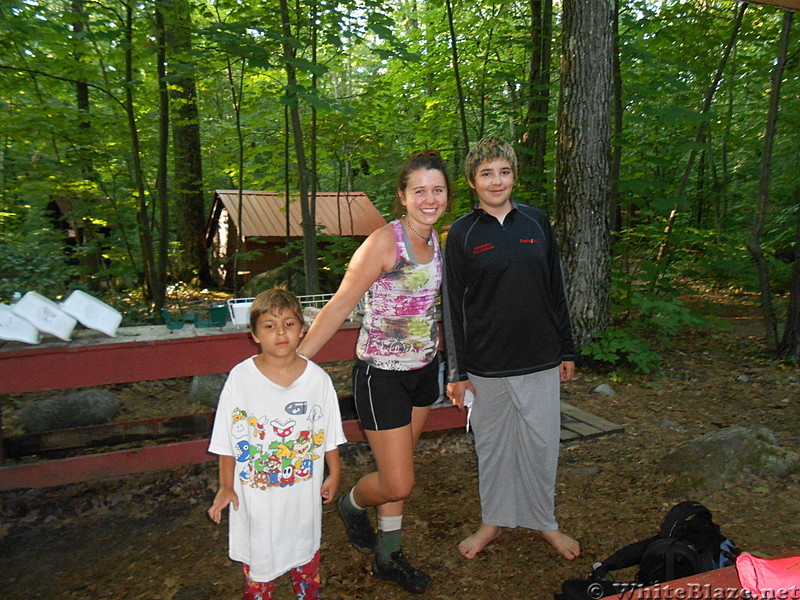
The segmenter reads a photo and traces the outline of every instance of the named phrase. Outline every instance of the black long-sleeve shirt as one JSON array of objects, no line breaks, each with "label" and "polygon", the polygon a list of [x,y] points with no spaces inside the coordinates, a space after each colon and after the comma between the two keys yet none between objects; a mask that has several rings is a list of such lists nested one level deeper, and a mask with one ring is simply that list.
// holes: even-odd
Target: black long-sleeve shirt
[{"label": "black long-sleeve shirt", "polygon": [[502,224],[493,216],[478,208],[459,219],[450,227],[445,244],[445,283],[443,289],[443,318],[450,381],[465,381],[467,372],[484,377],[500,377],[522,375],[558,366],[562,361],[575,359],[575,347],[562,273],[559,249],[547,216],[540,209],[511,201],[513,206]]}]

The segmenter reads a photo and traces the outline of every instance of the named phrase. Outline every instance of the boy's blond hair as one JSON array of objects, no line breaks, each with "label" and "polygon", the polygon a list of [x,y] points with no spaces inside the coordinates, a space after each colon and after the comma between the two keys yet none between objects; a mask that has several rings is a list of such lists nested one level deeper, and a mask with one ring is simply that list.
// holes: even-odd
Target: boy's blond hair
[{"label": "boy's blond hair", "polygon": [[487,136],[481,140],[471,148],[465,160],[465,172],[468,183],[474,185],[477,168],[483,163],[499,159],[506,159],[510,163],[515,180],[516,179],[518,168],[518,161],[516,152],[510,144],[501,138],[494,136]]},{"label": "boy's blond hair", "polygon": [[300,303],[296,296],[291,292],[283,288],[274,288],[262,292],[257,295],[253,301],[250,311],[250,330],[254,335],[256,332],[258,320],[260,316],[266,313],[277,315],[280,311],[287,309],[293,312],[299,321],[301,328],[305,326],[304,318],[302,308]]}]

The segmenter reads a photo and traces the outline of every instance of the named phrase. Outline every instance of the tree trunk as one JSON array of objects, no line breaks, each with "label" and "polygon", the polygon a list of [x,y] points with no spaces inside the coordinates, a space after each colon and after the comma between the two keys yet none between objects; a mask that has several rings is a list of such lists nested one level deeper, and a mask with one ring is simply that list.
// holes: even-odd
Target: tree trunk
[{"label": "tree trunk", "polygon": [[[727,217],[728,213],[730,200],[729,191],[731,178],[728,155],[728,148],[731,135],[735,112],[734,109],[735,86],[728,86],[728,96],[726,104],[725,125],[720,151],[721,179],[721,187],[720,191],[721,199],[721,205],[715,217],[717,227]],[[730,77],[731,81],[736,81],[738,77],[737,70],[736,54],[734,50],[734,57],[731,66],[731,72]]]},{"label": "tree trunk", "polygon": [[[290,148],[291,144],[289,111],[288,106],[284,106],[284,172],[285,204],[284,209],[285,217],[285,245],[289,246],[291,234],[290,209],[290,196],[291,192],[290,169]],[[290,279],[290,289],[292,289],[292,283]]]},{"label": "tree trunk", "polygon": [[[309,209],[310,222],[316,224],[316,203],[318,188],[317,136],[317,111],[316,106],[312,105],[311,110],[310,161],[310,176]],[[311,29],[312,47],[312,64],[317,65],[318,35],[317,10],[316,0],[313,4],[311,21],[310,25]],[[312,93],[316,94],[318,90],[317,74],[312,71],[311,78]],[[316,227],[315,230],[315,249],[314,256],[315,264],[317,264],[316,245]],[[308,293],[313,293],[320,291],[318,281],[313,292]]]},{"label": "tree trunk", "polygon": [[233,65],[230,56],[226,56],[226,67],[235,119],[235,127],[237,143],[237,211],[236,234],[236,247],[232,263],[232,268],[227,271],[232,271],[232,281],[234,294],[238,293],[239,281],[239,263],[245,237],[242,230],[243,216],[243,182],[244,160],[244,139],[241,121],[241,110],[243,94],[243,84],[245,69],[244,60],[240,70],[238,83],[234,76]]},{"label": "tree trunk", "polygon": [[[166,39],[162,0],[155,0],[155,15],[157,54],[156,60],[157,66],[159,98],[158,112],[159,116],[158,134],[156,193],[156,203],[160,214],[157,266],[159,280],[166,282],[169,236],[168,181],[169,114],[169,97],[166,78]],[[164,295],[156,299],[156,304],[159,309],[165,302],[166,289],[164,285],[163,290]]]},{"label": "tree trunk", "polygon": [[172,0],[165,14],[167,21],[167,45],[170,58],[173,153],[173,173],[174,207],[176,215],[176,230],[180,256],[176,269],[176,279],[187,281],[197,277],[203,287],[213,286],[205,241],[206,220],[203,183],[201,134],[194,69],[192,62],[192,32],[191,8],[188,0]]},{"label": "tree trunk", "polygon": [[611,229],[619,232],[622,228],[622,212],[619,201],[619,182],[621,171],[623,118],[624,114],[622,99],[622,81],[620,59],[619,34],[619,0],[615,0],[612,24],[613,53],[612,132],[609,203]]},{"label": "tree trunk", "polygon": [[[97,277],[103,267],[103,261],[97,229],[90,219],[83,217],[85,210],[87,214],[92,211],[81,207],[75,214],[67,217],[72,220],[79,247],[77,253],[77,258],[80,265],[82,278],[92,290],[97,291],[100,287]],[[75,81],[76,101],[78,117],[78,130],[76,154],[81,175],[86,182],[90,182],[93,190],[97,179],[90,150],[91,138],[90,100],[89,85],[85,80]],[[81,39],[85,30],[83,0],[73,0],[71,5],[72,29],[76,38]],[[92,193],[78,192],[80,203],[93,203],[97,200]],[[79,52],[74,58],[79,63],[84,57]]]},{"label": "tree trunk", "polygon": [[284,65],[287,77],[287,85],[286,92],[288,103],[295,150],[295,157],[297,162],[303,233],[303,262],[305,274],[305,294],[313,294],[318,292],[319,282],[316,243],[316,225],[309,200],[308,168],[306,162],[299,108],[299,98],[296,90],[298,85],[296,71],[293,62],[296,57],[296,50],[292,42],[292,38],[288,5],[286,0],[280,0],[281,19],[283,37]]},{"label": "tree trunk", "polygon": [[[478,127],[475,138],[477,140],[481,140],[485,136],[486,122],[487,104],[485,100],[487,96],[487,72],[491,53],[493,49],[493,39],[494,29],[491,27],[483,42],[484,48],[478,91],[479,105],[479,112]],[[515,103],[513,84],[509,96],[509,104],[514,105]],[[460,163],[462,155],[458,152],[454,152],[454,158]],[[468,152],[468,148],[464,151]]]},{"label": "tree trunk", "polygon": [[[90,113],[90,100],[89,87],[85,79],[75,82],[76,98],[76,103],[78,111],[79,145],[79,166],[83,175],[89,180],[93,179],[93,167],[91,158],[86,150],[89,139],[89,132],[91,128]],[[72,30],[76,38],[83,38],[85,27],[83,12],[84,8],[84,0],[73,0],[71,7],[72,17]],[[76,62],[80,62],[85,57],[80,52],[74,57]]]},{"label": "tree trunk", "polygon": [[545,161],[547,149],[547,125],[549,113],[552,30],[552,0],[530,0],[530,33],[529,78],[527,86],[525,118],[520,144],[520,182],[534,204],[547,204]]},{"label": "tree trunk", "polygon": [[[695,191],[696,204],[695,209],[695,226],[699,228],[702,227],[705,216],[705,211],[706,197],[708,193],[706,189],[706,183],[707,173],[706,175],[708,154],[705,150],[700,153],[700,159],[698,163],[697,180]],[[706,139],[703,141],[706,146],[710,146],[710,140]]]},{"label": "tree trunk", "polygon": [[576,340],[579,346],[589,342],[593,333],[607,324],[610,316],[609,223],[610,133],[613,50],[612,30],[613,0],[568,0],[564,3],[561,84],[558,118],[558,144],[556,180],[556,229],[560,234],[569,300]]},{"label": "tree trunk", "polygon": [[465,99],[460,75],[457,48],[457,40],[455,30],[451,0],[446,0],[446,5],[451,43],[451,47],[452,63],[458,98],[458,102],[463,146],[465,154],[469,149],[469,140],[466,115],[465,110]]},{"label": "tree trunk", "polygon": [[133,94],[133,45],[132,41],[133,23],[133,6],[127,2],[124,27],[125,47],[125,97],[124,104],[131,140],[131,156],[137,203],[137,222],[144,272],[145,296],[154,301],[154,308],[158,311],[163,305],[165,291],[163,281],[159,279],[154,257],[152,233],[148,213],[148,205],[143,170],[141,162],[141,151],[135,113]]},{"label": "tree trunk", "polygon": [[783,335],[776,354],[781,358],[792,359],[795,363],[800,364],[800,184],[795,189],[795,199],[798,207],[795,212],[796,217],[795,248],[793,266],[793,272],[788,311]]},{"label": "tree trunk", "polygon": [[772,294],[768,268],[761,246],[761,241],[769,196],[772,154],[777,124],[781,85],[786,63],[793,12],[785,10],[778,52],[773,70],[768,114],[761,162],[757,205],[752,228],[747,244],[748,248],[757,270],[761,292],[761,302],[764,313],[764,321],[767,349],[772,352],[776,352],[778,343],[777,320],[772,302]]}]

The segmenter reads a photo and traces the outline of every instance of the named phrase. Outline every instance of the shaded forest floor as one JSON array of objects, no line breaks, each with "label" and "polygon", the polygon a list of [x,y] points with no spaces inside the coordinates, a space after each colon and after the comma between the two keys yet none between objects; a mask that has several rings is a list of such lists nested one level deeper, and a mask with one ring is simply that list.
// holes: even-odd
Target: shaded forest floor
[{"label": "shaded forest floor", "polygon": [[[471,439],[462,430],[425,435],[418,454],[417,484],[406,510],[404,544],[413,562],[431,573],[435,585],[422,598],[473,600],[491,598],[550,599],[566,578],[585,576],[594,561],[601,560],[626,543],[653,534],[670,506],[681,499],[669,497],[669,482],[655,466],[659,458],[676,444],[729,425],[770,428],[782,446],[800,451],[800,374],[796,367],[768,361],[763,352],[763,337],[754,296],[721,296],[715,299],[718,313],[732,328],[686,334],[665,352],[662,371],[648,376],[629,375],[620,383],[599,372],[583,371],[564,388],[564,401],[622,425],[625,432],[562,445],[556,512],[562,528],[580,540],[585,555],[572,562],[561,559],[543,542],[522,529],[507,531],[474,560],[463,559],[455,546],[478,525],[477,474]],[[240,597],[240,567],[227,559],[227,528],[212,524],[204,514],[216,488],[216,465],[211,464],[52,489],[0,493],[0,589],[5,600],[67,599],[230,600]],[[800,474],[781,479],[761,479],[694,496],[712,510],[724,533],[747,551],[767,555],[799,550]],[[371,578],[368,558],[350,549],[332,503],[324,508],[322,562],[324,599],[409,598],[399,587]],[[158,392],[140,394],[141,407],[127,407],[128,416],[167,410],[168,415],[188,412],[184,385],[148,381]],[[371,467],[370,451],[361,443],[346,447],[342,492]],[[282,578],[275,597],[281,600],[295,598],[288,583]],[[592,391],[601,383],[609,383],[617,393],[610,397]],[[155,401],[171,389],[175,395],[169,402]]]}]

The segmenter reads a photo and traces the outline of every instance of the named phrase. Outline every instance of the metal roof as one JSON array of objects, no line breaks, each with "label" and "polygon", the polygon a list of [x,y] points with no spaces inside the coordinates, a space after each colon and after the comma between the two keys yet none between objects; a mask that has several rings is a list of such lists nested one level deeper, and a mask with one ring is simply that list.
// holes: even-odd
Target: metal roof
[{"label": "metal roof", "polygon": [[787,10],[795,12],[800,12],[800,0],[750,0],[750,3],[754,3],[758,4],[774,6]]},{"label": "metal roof", "polygon": [[[322,232],[327,234],[349,236],[366,236],[387,223],[369,199],[363,192],[340,193],[318,192],[316,196],[316,222],[322,226]],[[286,237],[285,193],[281,192],[244,190],[242,194],[242,232],[244,237]],[[227,210],[233,223],[237,223],[239,210],[238,190],[216,190],[209,225],[209,232],[217,226],[216,222],[220,213],[219,202]],[[289,213],[290,221],[290,237],[303,237],[299,196],[293,195],[290,199]]]}]

